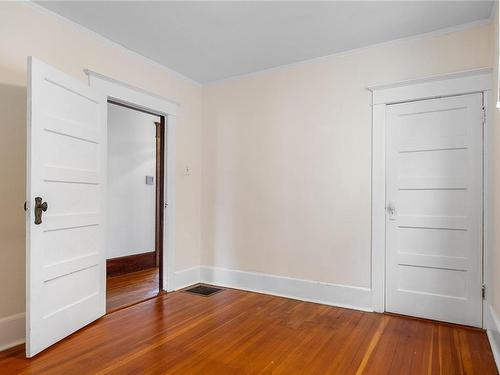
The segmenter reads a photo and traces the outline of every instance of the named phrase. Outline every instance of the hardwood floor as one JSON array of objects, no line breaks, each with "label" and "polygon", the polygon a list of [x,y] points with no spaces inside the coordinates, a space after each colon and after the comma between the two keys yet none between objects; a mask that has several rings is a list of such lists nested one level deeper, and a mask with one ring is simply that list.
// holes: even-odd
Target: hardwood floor
[{"label": "hardwood floor", "polygon": [[108,313],[116,310],[136,303],[155,296],[159,293],[159,269],[156,267],[140,271],[133,272],[107,278],[107,296],[106,301]]},{"label": "hardwood floor", "polygon": [[22,347],[0,354],[0,374],[215,374],[219,375],[230,374],[394,374],[398,375],[419,374],[498,374],[485,333],[479,330],[396,316],[363,312],[230,289],[209,297],[180,292],[169,293],[108,315],[52,347],[30,360],[25,359]]}]

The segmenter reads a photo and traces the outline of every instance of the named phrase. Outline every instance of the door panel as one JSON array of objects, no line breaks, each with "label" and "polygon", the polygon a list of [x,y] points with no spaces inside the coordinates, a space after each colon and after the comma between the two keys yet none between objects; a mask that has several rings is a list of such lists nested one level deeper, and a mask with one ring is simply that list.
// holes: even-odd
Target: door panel
[{"label": "door panel", "polygon": [[387,161],[386,202],[388,209],[386,220],[386,311],[480,327],[482,323],[482,177],[482,94],[466,95],[391,105],[387,106]]},{"label": "door panel", "polygon": [[[28,114],[27,200],[29,208],[27,218],[27,309],[26,353],[30,357],[103,315],[105,311],[104,207],[106,172],[106,98],[96,93],[88,86],[31,57],[29,61]],[[46,212],[42,212],[42,223],[35,224],[35,197],[41,197],[48,205]]]}]

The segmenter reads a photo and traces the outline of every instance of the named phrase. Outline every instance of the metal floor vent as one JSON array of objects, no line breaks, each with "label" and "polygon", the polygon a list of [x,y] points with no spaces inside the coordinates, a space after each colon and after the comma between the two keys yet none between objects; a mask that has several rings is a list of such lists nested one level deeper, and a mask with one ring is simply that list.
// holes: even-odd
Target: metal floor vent
[{"label": "metal floor vent", "polygon": [[206,285],[198,285],[193,287],[192,287],[185,290],[185,292],[205,296],[210,296],[216,293],[223,291],[223,290],[224,289]]}]

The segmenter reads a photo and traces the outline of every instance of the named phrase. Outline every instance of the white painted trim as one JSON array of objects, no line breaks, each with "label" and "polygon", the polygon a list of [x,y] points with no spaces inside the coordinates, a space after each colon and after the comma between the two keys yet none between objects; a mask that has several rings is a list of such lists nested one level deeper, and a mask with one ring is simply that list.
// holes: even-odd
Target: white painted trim
[{"label": "white painted trim", "polygon": [[375,48],[387,47],[403,43],[421,40],[421,39],[449,34],[487,25],[493,21],[489,18],[436,30],[429,32],[373,44],[362,47],[334,53],[332,54],[309,59],[287,64],[280,65],[273,67],[256,71],[233,76],[213,81],[203,83],[203,85],[215,85],[223,83],[270,73],[281,70],[291,69],[299,66],[318,63],[332,59],[345,57],[365,52]]},{"label": "white painted trim", "polygon": [[164,192],[166,207],[164,211],[164,263],[163,275],[165,275],[163,289],[167,291],[171,291],[175,289],[175,277],[174,273],[175,255],[175,168],[176,163],[175,152],[176,116],[178,105],[173,102],[130,85],[91,71],[86,69],[85,72],[89,78],[89,85],[104,94],[109,99],[140,109],[146,110],[161,115],[165,116],[166,130],[166,135],[165,164],[166,168],[165,175]]},{"label": "white painted trim", "polygon": [[256,272],[252,272],[209,266],[197,266],[175,272],[175,289],[179,290],[191,285],[202,283],[272,295],[317,303],[365,311],[372,311],[372,299],[371,290],[367,288],[335,284],[317,281],[300,279]]},{"label": "white painted trim", "polygon": [[111,47],[120,49],[125,51],[131,55],[142,60],[147,63],[160,68],[175,76],[176,77],[195,85],[201,88],[201,84],[197,81],[190,78],[168,67],[155,61],[128,48],[123,45],[113,41],[104,36],[73,21],[36,3],[31,0],[20,2],[43,14],[49,15],[65,23],[81,32],[102,42],[108,43]]},{"label": "white painted trim", "polygon": [[192,285],[200,283],[201,278],[200,277],[200,266],[195,266],[190,268],[178,271],[175,272],[175,290],[179,290],[187,287]]},{"label": "white painted trim", "polygon": [[0,319],[0,351],[2,351],[23,343],[25,342],[25,313],[20,313],[12,315]]},{"label": "white painted trim", "polygon": [[366,88],[370,91],[377,91],[399,87],[404,86],[408,86],[421,83],[425,83],[437,81],[442,81],[448,79],[459,78],[478,75],[491,73],[491,68],[486,67],[484,68],[474,69],[463,71],[434,75],[412,79],[388,83],[370,85]]},{"label": "white painted trim", "polygon": [[492,179],[493,172],[492,168],[493,146],[492,142],[493,138],[492,120],[494,104],[492,96],[492,91],[483,91],[486,117],[486,119],[483,130],[483,264],[483,284],[487,285],[485,297],[483,300],[483,327],[488,327],[488,323],[486,316],[489,309],[489,301],[491,301],[491,289],[494,287],[490,276],[493,275],[491,256],[493,251],[492,246],[493,242],[492,239],[493,229],[492,225],[493,221],[493,192],[492,188],[493,184]]},{"label": "white painted trim", "polygon": [[[487,68],[473,71],[458,72],[386,85],[372,86],[368,88],[373,94],[372,113],[372,220],[371,263],[372,267],[371,284],[373,299],[373,310],[379,312],[385,312],[385,205],[386,131],[386,123],[385,112],[388,104],[427,99],[443,96],[450,96],[468,94],[475,92],[482,92],[485,98],[486,120],[484,131],[483,186],[484,191],[483,204],[484,209],[483,232],[484,243],[483,262],[490,259],[491,247],[490,235],[491,229],[491,211],[490,207],[491,199],[491,146],[489,140],[491,133],[491,93],[491,70]],[[487,268],[483,266],[483,279],[488,281],[489,274]],[[483,304],[483,326],[485,325],[487,310]]]},{"label": "white painted trim", "polygon": [[487,334],[496,365],[498,370],[500,371],[500,321],[494,310],[491,305],[488,305],[487,311],[488,317]]},{"label": "white painted trim", "polygon": [[372,91],[372,105],[389,104],[447,96],[458,95],[456,94],[479,92],[491,89],[491,68],[482,68],[480,69],[459,72],[455,72],[447,74],[430,76],[422,78],[388,84],[369,86],[368,90]]},{"label": "white painted trim", "polygon": [[175,225],[176,195],[175,186],[176,164],[176,138],[177,120],[176,116],[166,116],[166,140],[165,144],[164,163],[165,169],[164,174],[165,178],[164,187],[164,194],[166,206],[164,210],[164,233],[163,237],[164,241],[163,247],[164,257],[164,268],[163,289],[167,291],[173,291],[176,285],[174,273],[175,271],[175,255],[176,251],[175,244]]},{"label": "white painted trim", "polygon": [[239,289],[283,297],[340,307],[366,311],[373,311],[371,306],[372,302],[371,290],[367,288],[344,285],[308,280],[287,277],[255,272],[251,272],[208,266],[200,266],[200,280],[204,283],[225,287]]},{"label": "white painted trim", "polygon": [[167,99],[138,87],[133,86],[125,82],[101,74],[85,68],[84,72],[88,77],[89,81],[89,85],[105,93],[110,99],[145,110],[164,115],[176,115],[178,108],[180,104],[172,100]]},{"label": "white painted trim", "polygon": [[[373,310],[377,312],[385,312],[385,252],[386,240],[385,236],[386,230],[385,210],[386,168],[386,105],[376,105],[372,107],[372,203],[371,248],[371,284],[373,300]],[[385,197],[381,201],[380,197]]]}]

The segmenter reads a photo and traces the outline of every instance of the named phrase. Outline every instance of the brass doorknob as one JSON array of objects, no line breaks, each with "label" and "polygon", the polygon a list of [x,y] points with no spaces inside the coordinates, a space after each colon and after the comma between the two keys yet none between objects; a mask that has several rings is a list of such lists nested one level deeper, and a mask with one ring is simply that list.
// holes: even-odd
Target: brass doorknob
[{"label": "brass doorknob", "polygon": [[42,198],[40,197],[36,197],[35,200],[35,220],[33,224],[38,225],[42,223],[42,212],[46,212],[48,208],[48,206],[47,202],[42,202]]}]

